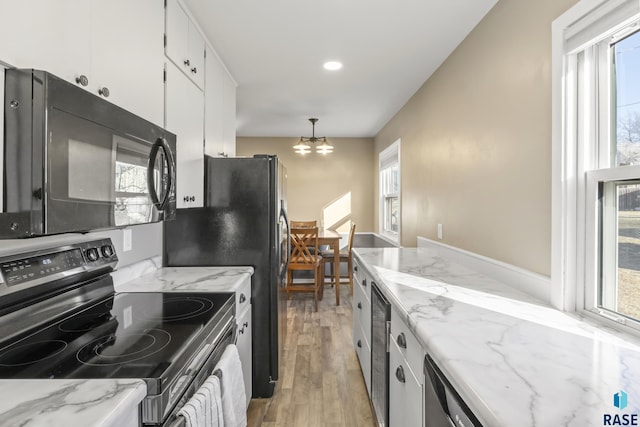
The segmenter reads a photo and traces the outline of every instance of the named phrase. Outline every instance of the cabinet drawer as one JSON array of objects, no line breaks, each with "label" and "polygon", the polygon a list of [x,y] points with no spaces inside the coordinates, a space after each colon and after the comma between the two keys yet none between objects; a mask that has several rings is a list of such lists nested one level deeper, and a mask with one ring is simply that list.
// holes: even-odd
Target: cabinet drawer
[{"label": "cabinet drawer", "polygon": [[[422,372],[422,368],[425,354],[422,347],[413,333],[409,329],[395,307],[392,307],[391,314],[391,341],[397,345],[398,349],[405,359],[415,374],[416,373]],[[424,383],[421,379],[420,383]],[[418,377],[422,379],[422,376]]]},{"label": "cabinet drawer", "polygon": [[353,277],[354,283],[358,285],[353,288],[359,288],[362,292],[367,301],[371,301],[371,281],[369,276],[365,272],[361,265],[356,261],[354,259]]},{"label": "cabinet drawer", "polygon": [[366,299],[362,290],[359,286],[354,286],[353,307],[354,324],[356,323],[355,320],[357,318],[364,332],[364,337],[368,345],[370,345],[371,335],[371,308],[370,301]]},{"label": "cabinet drawer", "polygon": [[246,277],[242,282],[242,284],[235,290],[236,308],[236,316],[238,316],[250,305],[251,293],[251,277]]},{"label": "cabinet drawer", "polygon": [[389,427],[418,427],[422,426],[423,416],[423,389],[421,383],[403,356],[401,350],[395,342],[390,343],[389,364]]},{"label": "cabinet drawer", "polygon": [[369,398],[371,395],[371,390],[370,386],[371,380],[371,350],[367,341],[364,337],[364,333],[361,327],[355,327],[353,333],[353,341],[365,382]]}]

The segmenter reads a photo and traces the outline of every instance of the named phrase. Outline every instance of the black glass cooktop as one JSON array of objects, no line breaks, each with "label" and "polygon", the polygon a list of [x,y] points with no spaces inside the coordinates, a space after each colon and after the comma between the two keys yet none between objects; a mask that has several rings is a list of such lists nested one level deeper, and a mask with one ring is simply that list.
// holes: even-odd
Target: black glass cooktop
[{"label": "black glass cooktop", "polygon": [[185,349],[198,345],[198,336],[234,295],[229,293],[122,293],[113,296],[65,319],[55,322],[41,330],[24,334],[23,338],[14,341],[10,344],[0,343],[0,378],[19,378],[24,379],[47,378],[159,378],[168,367],[184,356]]}]

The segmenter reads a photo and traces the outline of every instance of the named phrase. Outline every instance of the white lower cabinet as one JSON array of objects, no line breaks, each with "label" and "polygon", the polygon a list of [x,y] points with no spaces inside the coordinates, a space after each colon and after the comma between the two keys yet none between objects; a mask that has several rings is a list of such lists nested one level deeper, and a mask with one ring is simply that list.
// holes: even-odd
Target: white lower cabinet
[{"label": "white lower cabinet", "polygon": [[252,316],[251,293],[251,280],[248,276],[235,291],[236,305],[237,338],[236,343],[242,366],[246,397],[246,405],[248,408],[252,394]]},{"label": "white lower cabinet", "polygon": [[366,276],[364,271],[357,261],[354,260],[353,275],[354,285],[353,308],[353,343],[361,368],[369,396],[371,396],[371,349],[370,345],[371,335],[371,307],[370,278]]},{"label": "white lower cabinet", "polygon": [[371,351],[370,346],[361,327],[355,325],[353,333],[354,347],[360,364],[368,395],[371,396]]},{"label": "white lower cabinet", "polygon": [[252,326],[251,305],[249,304],[237,318],[238,332],[236,345],[238,350],[242,366],[245,387],[246,399],[246,406],[248,407],[251,399],[252,391],[252,345],[251,341],[252,331]]},{"label": "white lower cabinet", "polygon": [[[389,371],[388,375],[389,387],[388,399],[389,417],[388,427],[418,427],[423,425],[424,419],[423,413],[424,399],[423,391],[424,377],[422,369],[425,353],[420,343],[404,321],[400,310],[392,304],[391,313],[391,323],[389,331]],[[353,310],[353,343],[361,368],[369,397],[371,397],[371,289],[372,277],[368,272],[360,259],[356,257],[354,261],[353,277],[354,281]],[[375,281],[379,288],[384,288],[384,283]]]},{"label": "white lower cabinet", "polygon": [[421,382],[411,368],[403,356],[397,343],[393,341],[390,343],[389,366],[389,427],[419,427],[423,425],[423,416],[422,412],[423,404],[423,388]]}]

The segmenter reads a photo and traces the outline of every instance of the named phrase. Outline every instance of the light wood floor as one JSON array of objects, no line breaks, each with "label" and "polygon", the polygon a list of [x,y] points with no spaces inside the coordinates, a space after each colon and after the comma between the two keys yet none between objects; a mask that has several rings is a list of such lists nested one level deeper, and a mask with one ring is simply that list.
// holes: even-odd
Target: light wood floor
[{"label": "light wood floor", "polygon": [[372,427],[376,425],[355,351],[352,344],[352,296],[348,286],[342,285],[341,290],[341,306],[335,306],[335,290],[326,286],[323,300],[319,302],[318,312],[313,311],[313,294],[292,294],[288,303],[287,320],[287,336],[280,376],[274,396],[270,399],[253,399],[248,412],[248,427],[303,426],[363,426]]}]

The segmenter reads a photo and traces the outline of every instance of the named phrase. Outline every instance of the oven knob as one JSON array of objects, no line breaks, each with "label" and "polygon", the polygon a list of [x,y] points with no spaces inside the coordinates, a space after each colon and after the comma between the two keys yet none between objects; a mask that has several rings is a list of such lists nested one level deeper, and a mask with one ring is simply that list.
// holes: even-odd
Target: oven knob
[{"label": "oven knob", "polygon": [[110,258],[113,254],[113,249],[111,245],[105,245],[101,247],[101,251],[103,256],[108,258],[109,256]]},{"label": "oven knob", "polygon": [[98,260],[99,256],[99,253],[97,248],[88,248],[85,253],[88,260],[92,262]]}]

